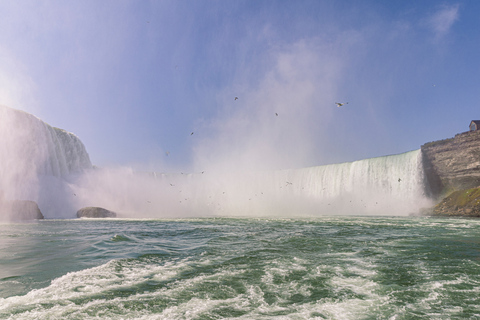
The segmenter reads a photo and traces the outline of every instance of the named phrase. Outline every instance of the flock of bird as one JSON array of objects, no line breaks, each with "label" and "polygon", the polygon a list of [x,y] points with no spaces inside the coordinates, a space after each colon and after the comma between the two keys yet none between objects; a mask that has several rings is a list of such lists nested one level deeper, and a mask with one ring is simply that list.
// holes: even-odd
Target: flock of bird
[{"label": "flock of bird", "polygon": [[[344,103],[335,102],[335,105],[336,103],[337,107],[341,107],[347,104],[348,104],[348,102]],[[235,96],[234,101],[239,99],[240,98],[236,97]],[[192,131],[190,135],[192,135],[195,133],[193,132]],[[275,115],[278,116],[278,114],[276,111]]]},{"label": "flock of bird", "polygon": [[[340,102],[335,102],[335,104],[337,107],[341,107],[349,103],[349,102],[342,103]],[[167,156],[169,156],[170,152],[168,151],[166,151],[165,154]],[[239,99],[236,95],[234,98],[234,102],[235,101]],[[278,117],[279,115],[276,111],[274,115]],[[190,135],[192,136],[194,133],[195,132],[191,132]]]},{"label": "flock of bird", "polygon": [[[342,103],[338,102],[334,102],[337,107],[341,107],[347,104],[348,104],[348,102]],[[292,184],[294,183],[287,181],[286,181],[286,186],[294,185]],[[171,187],[175,187],[175,184],[171,183],[170,184]],[[168,156],[170,152],[168,150],[166,153],[166,156]],[[403,180],[400,178],[398,178],[398,182],[400,182]],[[236,97],[235,96],[234,100],[238,100],[240,98]],[[193,132],[192,131],[190,135],[192,135],[195,133]],[[275,116],[278,116],[278,113],[275,113]],[[204,172],[205,171],[200,172],[203,174]],[[188,200],[188,198],[185,198],[185,200]],[[146,201],[149,203],[150,203],[150,201]],[[263,191],[261,194],[263,195]],[[280,188],[282,188],[281,185]],[[326,188],[322,189],[325,190],[325,189]],[[222,193],[225,194],[225,192]],[[251,200],[251,199],[252,198],[248,199]],[[378,204],[378,203],[379,202],[375,203]],[[330,203],[327,204],[330,205]],[[180,203],[182,202],[181,200]],[[183,172],[182,173],[183,175]]]}]

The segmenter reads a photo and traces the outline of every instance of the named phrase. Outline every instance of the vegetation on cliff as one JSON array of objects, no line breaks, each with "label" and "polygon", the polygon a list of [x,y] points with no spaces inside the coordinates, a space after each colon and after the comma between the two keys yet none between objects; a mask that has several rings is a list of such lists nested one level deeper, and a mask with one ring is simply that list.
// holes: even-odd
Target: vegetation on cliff
[{"label": "vegetation on cliff", "polygon": [[432,214],[435,216],[457,216],[476,217],[480,217],[480,187],[469,189],[455,191],[446,197],[432,209]]}]

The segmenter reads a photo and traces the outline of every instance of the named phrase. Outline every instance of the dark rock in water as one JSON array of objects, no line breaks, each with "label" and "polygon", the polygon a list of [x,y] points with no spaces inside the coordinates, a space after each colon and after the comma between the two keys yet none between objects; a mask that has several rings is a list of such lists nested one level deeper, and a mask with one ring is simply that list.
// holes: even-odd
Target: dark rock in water
[{"label": "dark rock in water", "polygon": [[39,208],[36,202],[27,200],[15,200],[13,201],[6,201],[2,203],[1,207],[2,211],[4,220],[16,221],[20,221],[40,219],[45,219]]},{"label": "dark rock in water", "polygon": [[86,207],[77,211],[77,217],[80,218],[84,217],[85,218],[111,218],[116,217],[116,213],[106,209],[99,207]]}]

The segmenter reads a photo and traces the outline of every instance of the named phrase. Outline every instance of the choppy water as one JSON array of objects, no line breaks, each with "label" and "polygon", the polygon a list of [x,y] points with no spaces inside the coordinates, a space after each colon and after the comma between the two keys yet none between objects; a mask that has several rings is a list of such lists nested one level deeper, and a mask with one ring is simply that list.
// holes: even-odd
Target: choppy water
[{"label": "choppy water", "polygon": [[251,319],[480,319],[480,220],[401,217],[324,217],[316,219],[206,219],[184,220],[47,220],[26,224],[0,224],[0,319],[221,319],[228,318]]}]

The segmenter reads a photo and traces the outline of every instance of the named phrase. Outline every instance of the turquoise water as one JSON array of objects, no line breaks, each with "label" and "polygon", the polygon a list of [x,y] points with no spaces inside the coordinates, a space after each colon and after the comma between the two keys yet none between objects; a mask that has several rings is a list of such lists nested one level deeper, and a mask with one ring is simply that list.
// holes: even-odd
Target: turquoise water
[{"label": "turquoise water", "polygon": [[234,219],[150,220],[47,220],[24,224],[0,224],[0,319],[321,319],[480,319],[480,220],[406,217],[322,217],[315,219]]}]

